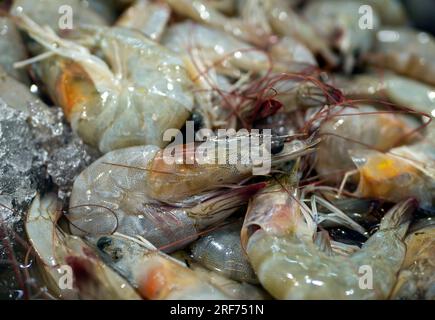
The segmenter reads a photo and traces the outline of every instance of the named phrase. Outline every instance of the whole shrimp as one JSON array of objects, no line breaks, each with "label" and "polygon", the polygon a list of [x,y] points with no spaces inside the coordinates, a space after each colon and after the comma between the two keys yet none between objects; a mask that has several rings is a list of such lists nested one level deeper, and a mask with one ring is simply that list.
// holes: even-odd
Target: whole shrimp
[{"label": "whole shrimp", "polygon": [[[404,259],[406,248],[402,241],[407,231],[410,215],[416,206],[415,200],[404,201],[397,205],[386,214],[381,223],[378,231],[368,239],[361,249],[352,254],[344,255],[336,255],[320,249],[313,241],[317,226],[310,212],[302,207],[298,193],[296,177],[287,176],[271,187],[260,192],[253,199],[247,213],[242,233],[242,240],[251,263],[262,285],[274,297],[280,299],[387,299],[396,281],[396,275]],[[369,266],[372,271],[372,289],[366,289],[360,286],[360,266]]]},{"label": "whole shrimp", "polygon": [[29,80],[25,70],[18,70],[13,68],[13,63],[23,60],[27,58],[27,52],[19,32],[14,23],[9,17],[2,17],[0,12],[0,52],[2,53],[0,56],[0,66],[10,75],[16,79],[24,83],[28,83]]},{"label": "whole shrimp", "polygon": [[[252,175],[253,163],[242,165],[201,164],[194,160],[193,164],[169,163],[164,151],[154,145],[117,150],[107,154],[87,168],[75,181],[72,192],[68,217],[77,233],[100,234],[109,234],[115,230],[131,235],[143,235],[156,246],[172,250],[195,240],[200,231],[217,222],[222,221],[248,201],[250,196],[264,186],[261,183],[238,188],[238,183]],[[298,155],[313,152],[312,145],[299,142],[292,143],[280,154],[273,156],[271,164],[275,165],[287,161]],[[229,157],[241,156],[242,151],[229,148]],[[193,157],[192,153],[186,148],[182,150],[183,156]],[[234,186],[227,191],[218,191],[221,187]],[[222,148],[217,148],[221,154],[227,151]]]},{"label": "whole shrimp", "polygon": [[391,296],[392,299],[418,299],[435,300],[435,226],[432,220],[428,219],[417,222],[414,226],[410,226],[413,230],[406,237],[405,242],[407,249],[405,260],[400,271],[396,285]]},{"label": "whole shrimp", "polygon": [[[38,194],[34,200],[26,218],[25,225],[28,237],[39,259],[49,287],[57,298],[66,299],[122,299],[135,300],[140,298],[133,288],[115,272],[103,263],[94,250],[81,239],[67,234],[57,226],[60,210],[60,204],[54,195],[50,194],[41,199]],[[73,288],[67,290],[62,285],[65,271],[61,268],[68,265],[73,272]]]},{"label": "whole shrimp", "polygon": [[394,71],[399,74],[427,83],[430,85],[435,85],[435,40],[433,36],[424,32],[407,28],[386,28],[378,30],[375,45],[375,52],[367,54],[367,61],[371,64],[380,68],[386,68]]},{"label": "whole shrimp", "polygon": [[[178,55],[154,42],[139,32],[124,28],[109,28],[93,26],[88,28],[86,34],[81,33],[81,40],[91,48],[100,50],[109,64],[90,52],[87,48],[77,43],[57,37],[53,32],[39,26],[27,17],[23,15],[16,18],[29,35],[45,47],[47,51],[41,55],[43,79],[54,101],[64,109],[66,116],[73,128],[86,143],[97,147],[104,153],[115,149],[137,145],[153,144],[164,147],[168,142],[163,141],[164,132],[170,128],[181,128],[189,116],[193,106],[192,84],[184,68],[182,60]],[[36,57],[28,62],[39,61]]]},{"label": "whole shrimp", "polygon": [[240,235],[241,224],[235,222],[207,234],[192,244],[191,249],[192,255],[192,259],[209,269],[234,280],[256,284],[258,280],[241,246]]},{"label": "whole shrimp", "polygon": [[159,41],[165,30],[171,15],[171,10],[166,4],[162,3],[151,2],[148,0],[140,0],[137,1],[123,13],[121,17],[117,20],[116,25],[121,27],[125,27],[139,30],[153,40]]},{"label": "whole shrimp", "polygon": [[339,181],[342,176],[340,173],[345,173],[354,169],[354,165],[349,154],[349,150],[364,150],[371,149],[387,151],[401,143],[412,141],[417,137],[410,134],[419,127],[419,123],[414,118],[399,114],[388,112],[384,113],[380,110],[368,105],[362,105],[355,108],[348,108],[336,107],[331,113],[330,119],[322,123],[318,134],[323,137],[317,151],[316,166],[317,172],[325,179],[331,181]]}]

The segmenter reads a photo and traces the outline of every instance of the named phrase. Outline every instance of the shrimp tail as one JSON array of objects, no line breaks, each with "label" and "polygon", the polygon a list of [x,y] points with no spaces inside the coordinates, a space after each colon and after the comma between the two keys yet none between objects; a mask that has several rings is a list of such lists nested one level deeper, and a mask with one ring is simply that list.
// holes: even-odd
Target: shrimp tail
[{"label": "shrimp tail", "polygon": [[413,198],[401,202],[394,206],[384,217],[381,222],[379,230],[398,229],[398,235],[401,239],[406,235],[412,216],[413,212],[418,208],[418,202]]}]

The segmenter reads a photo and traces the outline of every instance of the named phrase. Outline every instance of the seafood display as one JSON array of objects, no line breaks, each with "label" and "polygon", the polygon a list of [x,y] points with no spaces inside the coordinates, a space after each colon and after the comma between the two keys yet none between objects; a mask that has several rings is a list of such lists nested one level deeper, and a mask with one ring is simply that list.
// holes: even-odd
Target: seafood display
[{"label": "seafood display", "polygon": [[421,8],[401,0],[109,0],[15,0],[0,2],[0,299],[97,300],[435,300],[435,123],[435,39],[427,22],[415,21]]}]

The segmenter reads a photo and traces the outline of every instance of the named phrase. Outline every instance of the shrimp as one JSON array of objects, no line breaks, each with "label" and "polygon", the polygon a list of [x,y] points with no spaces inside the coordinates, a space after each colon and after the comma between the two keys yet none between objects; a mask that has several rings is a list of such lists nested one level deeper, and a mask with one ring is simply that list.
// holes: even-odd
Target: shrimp
[{"label": "shrimp", "polygon": [[[300,203],[297,188],[297,179],[290,176],[280,180],[278,185],[274,185],[258,193],[253,199],[246,216],[242,234],[242,241],[250,261],[263,287],[274,297],[280,299],[384,299],[388,297],[396,281],[396,275],[403,261],[406,248],[402,241],[408,228],[409,217],[416,207],[415,200],[407,200],[397,205],[386,214],[381,223],[378,231],[368,239],[361,249],[352,254],[344,255],[334,255],[320,250],[313,241],[317,226],[311,214]],[[366,290],[359,285],[360,277],[359,271],[361,266],[369,266],[373,272],[373,288]]]},{"label": "shrimp", "polygon": [[396,285],[391,296],[392,299],[416,299],[435,300],[435,225],[429,220],[423,222],[406,237],[405,242],[407,249],[405,260],[400,271]]},{"label": "shrimp", "polygon": [[192,255],[192,259],[199,262],[207,268],[234,280],[256,284],[258,280],[241,246],[240,235],[241,224],[233,223],[207,234],[203,237],[195,242],[191,247]]},{"label": "shrimp", "polygon": [[[207,128],[235,128],[238,120],[244,121],[245,106],[240,106],[248,101],[247,114],[255,107],[251,99],[243,99],[254,84],[269,85],[280,91],[286,91],[282,97],[297,86],[297,79],[292,79],[292,74],[301,73],[306,69],[315,68],[316,62],[310,51],[301,43],[289,37],[285,37],[271,47],[268,53],[257,49],[221,31],[188,22],[171,26],[162,40],[164,45],[184,55],[189,74],[196,87],[195,94],[198,113],[202,115]],[[275,78],[284,77],[281,73],[290,73],[289,79],[275,82],[269,81],[268,77],[272,78],[272,75],[258,79],[259,74],[268,74],[271,70]],[[256,96],[260,95],[262,88],[253,89],[251,95]],[[295,94],[289,94],[290,98],[283,101],[284,106]],[[234,79],[240,79],[234,84],[230,83]],[[301,80],[304,75],[300,75]]]},{"label": "shrimp", "polygon": [[[195,21],[220,30],[244,41],[263,47],[267,46],[271,41],[271,36],[269,33],[256,23],[249,20],[245,20],[238,18],[229,18],[214,8],[204,0],[165,0],[177,14],[188,17]],[[257,6],[256,16],[261,16],[262,12],[261,3],[259,8]],[[251,19],[256,20],[254,16],[251,16]]]},{"label": "shrimp", "polygon": [[314,27],[310,23],[306,21],[292,10],[286,1],[282,0],[266,0],[263,5],[269,20],[272,30],[281,36],[290,36],[298,40],[311,50],[311,52],[317,56],[322,58],[328,65],[335,66],[339,63],[337,56],[332,51],[328,44],[327,39],[318,34]]},{"label": "shrimp", "polygon": [[[340,173],[344,173],[355,168],[349,153],[349,150],[366,150],[364,152],[369,148],[386,151],[396,146],[399,142],[404,143],[415,140],[416,135],[411,133],[419,127],[419,123],[411,117],[389,113],[385,113],[371,106],[364,105],[354,108],[346,108],[336,107],[332,113],[332,117],[321,125],[319,135],[324,137],[319,145],[316,158],[316,169],[322,178],[332,182],[334,181],[338,182],[341,177]],[[405,141],[402,140],[406,137]]]},{"label": "shrimp", "polygon": [[27,52],[21,37],[15,25],[11,19],[7,17],[3,17],[0,15],[0,65],[9,75],[20,81],[27,84],[29,80],[25,70],[17,70],[13,68],[13,63],[26,59],[27,59]]},{"label": "shrimp", "polygon": [[171,12],[169,6],[163,3],[155,3],[148,0],[139,0],[126,10],[116,23],[117,26],[130,28],[139,30],[153,40],[159,41],[165,30],[170,18]]},{"label": "shrimp", "polygon": [[386,68],[392,70],[397,73],[426,83],[430,85],[435,85],[435,41],[434,37],[427,33],[421,31],[405,28],[390,28],[386,29],[380,29],[377,33],[375,48],[375,52],[367,54],[366,58],[369,63],[380,68]]},{"label": "shrimp", "polygon": [[350,77],[335,77],[333,82],[335,86],[339,88],[347,98],[358,99],[384,100],[386,99],[393,104],[409,108],[415,111],[435,116],[435,88],[424,83],[392,73],[388,73],[381,76],[371,73]]},{"label": "shrimp", "polygon": [[[48,26],[57,33],[65,32],[66,31],[71,32],[78,26],[83,24],[98,25],[106,25],[110,22],[90,8],[88,2],[77,0],[41,0],[37,1],[29,0],[14,0],[11,10],[11,14],[25,14],[35,21],[39,24],[44,26]],[[72,27],[74,29],[62,29],[60,21],[65,12],[65,7],[67,10],[71,7],[73,16]],[[68,28],[71,27],[68,23]]]},{"label": "shrimp", "polygon": [[267,71],[271,65],[268,57],[266,53],[222,31],[190,22],[183,22],[172,26],[166,32],[162,42],[165,46],[177,52],[184,53],[196,48],[200,52],[196,53],[209,65],[215,66],[218,71],[223,74],[235,77],[239,77],[241,72],[236,69],[255,72]]},{"label": "shrimp", "polygon": [[368,52],[372,47],[376,32],[380,25],[379,16],[373,11],[372,20],[373,25],[371,29],[367,30],[360,28],[359,23],[360,18],[359,9],[365,3],[357,1],[347,1],[333,0],[331,1],[319,1],[310,3],[303,13],[316,29],[322,34],[324,38],[332,40],[332,46],[336,48],[344,57],[344,70],[349,73],[352,71],[356,63],[356,59]]},{"label": "shrimp", "polygon": [[[68,217],[78,233],[103,234],[111,233],[115,229],[128,235],[147,235],[148,240],[159,247],[174,243],[173,249],[195,240],[198,232],[215,223],[223,220],[245,203],[251,195],[262,187],[262,183],[244,187],[234,185],[252,176],[252,165],[243,165],[189,164],[169,163],[164,151],[155,146],[144,146],[113,151],[95,162],[82,173],[75,181],[72,192]],[[290,160],[295,156],[312,152],[312,144],[304,146],[300,141],[289,144],[286,150],[272,158],[274,165]],[[233,184],[232,190],[215,192],[219,189],[229,185]],[[190,156],[189,150],[183,149],[184,156]],[[219,148],[221,153],[225,151]],[[230,157],[234,156],[231,152]]]},{"label": "shrimp", "polygon": [[113,234],[115,235],[101,237],[96,240],[97,246],[102,257],[107,264],[128,280],[131,285],[136,288],[139,293],[144,299],[155,300],[175,300],[182,299],[219,300],[232,298],[203,278],[190,269],[184,264],[173,258],[159,251],[149,244],[146,239],[136,239],[120,234]]},{"label": "shrimp", "polygon": [[106,153],[112,150],[137,145],[154,144],[162,147],[168,144],[163,139],[164,132],[170,128],[181,128],[189,116],[193,106],[192,84],[187,74],[182,61],[178,55],[154,42],[138,32],[130,29],[122,28],[89,27],[86,35],[82,34],[82,40],[93,48],[99,48],[110,65],[94,55],[85,47],[77,43],[57,37],[53,32],[39,26],[24,15],[16,18],[27,33],[48,50],[42,57],[43,78],[54,101],[62,107],[72,127],[86,143],[99,148],[101,152]]},{"label": "shrimp", "polygon": [[[58,298],[65,299],[139,299],[138,295],[128,283],[103,263],[89,246],[81,239],[67,234],[56,226],[60,204],[55,196],[51,194],[41,199],[38,194],[33,202],[26,218],[25,225],[28,237],[41,262],[42,267],[46,274],[50,287]],[[64,275],[63,266],[70,266],[73,272],[74,288],[65,290],[61,285]]]},{"label": "shrimp", "polygon": [[361,151],[350,151],[351,157],[358,169],[356,171],[359,175],[359,182],[355,195],[368,198],[372,197],[386,200],[394,202],[402,201],[408,197],[413,197],[419,201],[420,207],[431,211],[435,203],[435,146],[434,142],[435,134],[435,126],[431,123],[428,127],[427,133],[423,140],[413,144],[391,149],[388,153],[382,153],[374,151],[365,152]]}]

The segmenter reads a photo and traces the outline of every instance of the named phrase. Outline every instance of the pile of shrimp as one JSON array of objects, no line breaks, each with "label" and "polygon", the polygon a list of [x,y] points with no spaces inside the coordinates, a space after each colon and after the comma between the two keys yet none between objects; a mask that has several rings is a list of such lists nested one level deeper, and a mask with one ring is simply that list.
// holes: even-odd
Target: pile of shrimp
[{"label": "pile of shrimp", "polygon": [[[38,84],[40,97],[53,107],[61,107],[70,125],[85,143],[99,152],[100,158],[76,177],[69,199],[60,201],[55,190],[36,195],[24,218],[25,234],[13,237],[28,252],[21,260],[10,249],[10,260],[26,298],[77,299],[435,299],[435,123],[435,37],[413,27],[400,0],[345,0],[140,0],[134,1],[16,0],[1,9],[0,22],[6,26],[7,37],[0,37],[0,69],[3,78],[27,85]],[[270,171],[255,174],[258,164],[248,152],[251,138],[259,138],[261,151],[270,155]],[[0,85],[0,98],[24,104],[28,94],[13,94],[14,86]],[[177,161],[167,162],[168,148],[177,154]],[[189,129],[195,138],[207,131],[200,142],[188,140]],[[214,151],[198,161],[200,148]],[[223,130],[234,133],[226,136],[216,134]],[[216,164],[211,158],[225,160]],[[24,270],[16,265],[32,266]]]}]

